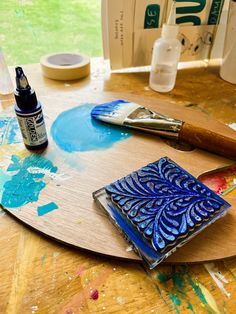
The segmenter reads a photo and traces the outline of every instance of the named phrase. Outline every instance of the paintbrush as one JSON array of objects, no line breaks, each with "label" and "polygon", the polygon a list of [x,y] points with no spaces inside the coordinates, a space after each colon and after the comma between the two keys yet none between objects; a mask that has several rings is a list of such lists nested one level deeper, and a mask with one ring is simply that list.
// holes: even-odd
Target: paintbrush
[{"label": "paintbrush", "polygon": [[125,100],[116,100],[111,102],[102,104],[94,107],[91,112],[91,117],[104,122],[136,129],[181,141],[188,143],[194,146],[217,154],[232,159],[236,159],[236,140],[226,136],[221,135],[211,131],[185,122],[180,120],[174,119],[153,111],[143,106],[133,102],[129,102]]}]

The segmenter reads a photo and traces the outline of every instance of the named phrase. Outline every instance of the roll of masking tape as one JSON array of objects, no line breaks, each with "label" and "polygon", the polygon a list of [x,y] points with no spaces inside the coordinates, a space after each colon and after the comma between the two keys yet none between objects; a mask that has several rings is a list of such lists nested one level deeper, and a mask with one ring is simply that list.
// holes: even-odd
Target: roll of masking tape
[{"label": "roll of masking tape", "polygon": [[40,62],[43,75],[48,78],[58,80],[74,80],[84,78],[90,74],[90,58],[84,54],[70,53],[64,53],[60,53],[52,54],[41,57]]}]

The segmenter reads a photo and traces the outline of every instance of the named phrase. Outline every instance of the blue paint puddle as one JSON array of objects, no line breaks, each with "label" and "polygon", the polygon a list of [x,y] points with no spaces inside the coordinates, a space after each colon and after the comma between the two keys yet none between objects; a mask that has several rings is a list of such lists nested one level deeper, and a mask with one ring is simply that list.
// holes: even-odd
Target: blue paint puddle
[{"label": "blue paint puddle", "polygon": [[57,203],[56,205],[54,202],[52,202],[47,204],[46,204],[42,206],[38,206],[37,211],[38,212],[38,216],[42,216],[54,210],[58,209]]},{"label": "blue paint puddle", "polygon": [[91,110],[96,106],[92,104],[83,104],[85,105],[78,106],[66,111],[62,112],[57,118],[54,122],[51,128],[51,134],[54,140],[58,147],[67,152],[81,152],[97,150],[102,150],[107,149],[111,147],[117,142],[128,139],[133,134],[125,128],[120,127],[107,124],[96,120],[91,118]]},{"label": "blue paint puddle", "polygon": [[11,159],[12,163],[8,167],[7,171],[7,175],[11,174],[10,179],[5,182],[3,186],[2,193],[1,205],[7,208],[16,208],[38,200],[40,192],[45,188],[46,184],[43,180],[45,174],[45,170],[53,173],[57,173],[57,167],[54,166],[51,161],[39,155],[32,155],[21,160],[20,157],[13,155]]},{"label": "blue paint puddle", "polygon": [[0,117],[0,145],[7,144],[15,144],[20,143],[22,142],[22,138],[18,123],[16,117]]}]

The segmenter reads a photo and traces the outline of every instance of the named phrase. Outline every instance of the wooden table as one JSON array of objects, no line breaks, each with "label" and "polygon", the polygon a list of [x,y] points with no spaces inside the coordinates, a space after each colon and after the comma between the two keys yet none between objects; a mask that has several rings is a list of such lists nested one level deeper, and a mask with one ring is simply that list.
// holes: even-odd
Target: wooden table
[{"label": "wooden table", "polygon": [[[14,314],[39,313],[62,313],[66,314],[79,313],[175,313],[236,313],[236,258],[213,263],[190,265],[172,265],[162,264],[153,271],[148,271],[139,264],[99,257],[93,254],[69,248],[53,241],[29,229],[1,211],[0,224],[0,272],[1,276],[0,295],[0,313]],[[99,59],[92,59],[92,72],[90,78],[75,82],[57,82],[42,77],[39,65],[25,65],[24,69],[32,85],[36,90],[38,96],[54,94],[60,91],[71,91],[75,89],[90,93],[103,91],[126,92],[174,101],[180,106],[190,107],[201,110],[227,124],[236,122],[236,86],[220,80],[217,67],[207,67],[179,70],[176,86],[171,93],[163,95],[152,92],[148,87],[148,72],[110,73],[108,64]],[[1,107],[5,108],[14,103],[13,96],[1,96]]]}]

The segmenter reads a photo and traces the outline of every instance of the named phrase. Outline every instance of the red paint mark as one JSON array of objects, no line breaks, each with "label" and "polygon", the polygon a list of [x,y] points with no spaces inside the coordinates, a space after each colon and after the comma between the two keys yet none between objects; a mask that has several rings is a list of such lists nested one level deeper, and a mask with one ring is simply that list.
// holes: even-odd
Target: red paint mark
[{"label": "red paint mark", "polygon": [[85,268],[82,264],[76,272],[76,275],[79,276],[85,271]]},{"label": "red paint mark", "polygon": [[73,296],[69,302],[63,306],[63,307],[59,312],[58,314],[67,314],[67,310],[69,309],[78,310],[82,308],[88,299],[90,299],[91,294],[91,290],[96,290],[95,286],[96,287],[100,286],[105,283],[107,279],[110,275],[112,273],[112,269],[108,268],[103,271],[99,274],[97,278],[90,282],[89,287],[84,288],[84,289]]},{"label": "red paint mark", "polygon": [[216,176],[207,177],[207,176],[203,178],[202,179],[201,181],[217,194],[221,194],[227,187],[227,183],[225,179],[225,178],[218,176],[214,175]]},{"label": "red paint mark", "polygon": [[198,179],[216,193],[221,194],[234,185],[234,180],[236,177],[236,165],[234,164],[229,166],[228,166],[214,170],[204,174],[200,175]]},{"label": "red paint mark", "polygon": [[99,298],[99,293],[97,289],[96,289],[92,291],[91,292],[90,297],[91,299],[96,300]]}]

